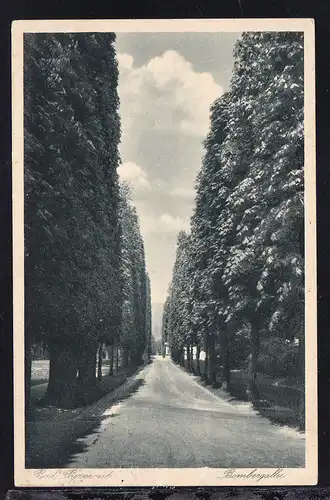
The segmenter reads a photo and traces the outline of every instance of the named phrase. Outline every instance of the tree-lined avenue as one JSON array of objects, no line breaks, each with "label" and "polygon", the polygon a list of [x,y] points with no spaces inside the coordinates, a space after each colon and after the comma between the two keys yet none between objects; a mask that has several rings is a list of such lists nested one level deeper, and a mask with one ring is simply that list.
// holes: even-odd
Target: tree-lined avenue
[{"label": "tree-lined avenue", "polygon": [[303,435],[295,431],[275,426],[252,410],[249,405],[242,404],[236,405],[222,399],[197,383],[194,378],[178,367],[168,358],[155,357],[154,362],[137,375],[143,382],[139,389],[129,398],[107,409],[102,416],[103,420],[99,428],[92,434],[79,441],[83,445],[84,451],[73,456],[67,466],[77,468],[129,468],[158,467],[162,468],[207,467],[219,468],[238,467],[303,467],[305,442]]}]

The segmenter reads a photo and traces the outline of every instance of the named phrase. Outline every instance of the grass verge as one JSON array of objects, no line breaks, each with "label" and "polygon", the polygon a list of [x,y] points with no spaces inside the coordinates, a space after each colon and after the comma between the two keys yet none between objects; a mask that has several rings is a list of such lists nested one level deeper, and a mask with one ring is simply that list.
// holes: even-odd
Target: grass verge
[{"label": "grass verge", "polygon": [[101,396],[92,404],[84,407],[68,410],[52,407],[35,407],[32,413],[30,421],[26,423],[25,429],[26,443],[26,468],[58,468],[65,467],[69,460],[75,441],[95,431],[103,420],[102,413],[114,403],[128,397],[143,383],[143,379],[138,377],[138,372],[143,368],[139,370],[126,370],[113,377],[105,377],[99,382],[97,396]]},{"label": "grass verge", "polygon": [[[256,411],[261,415],[267,418],[273,423],[278,425],[290,427],[300,431],[304,431],[304,422],[301,413],[301,408],[304,392],[294,381],[282,380],[273,378],[266,375],[260,374],[258,377],[258,387],[261,399],[251,404]],[[219,388],[213,388],[209,385],[206,387],[213,393],[232,402],[249,402],[247,391],[248,385],[248,375],[246,371],[242,370],[233,370],[231,373],[231,382],[230,387],[226,390],[222,389],[220,378],[217,377]],[[199,376],[198,382],[205,386],[205,384]],[[204,362],[200,362],[202,371]]]}]

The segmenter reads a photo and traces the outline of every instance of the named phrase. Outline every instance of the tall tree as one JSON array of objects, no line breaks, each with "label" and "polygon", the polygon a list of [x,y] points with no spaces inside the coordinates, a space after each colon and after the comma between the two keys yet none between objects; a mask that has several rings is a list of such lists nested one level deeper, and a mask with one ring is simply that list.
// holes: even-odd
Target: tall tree
[{"label": "tall tree", "polygon": [[168,340],[173,359],[183,364],[184,355],[186,352],[188,365],[190,361],[189,353],[191,346],[191,341],[189,325],[188,310],[188,269],[187,265],[188,261],[189,236],[184,231],[180,231],[177,242],[177,248],[176,259],[173,270],[173,277],[170,289],[170,296],[165,308],[164,323],[165,331],[165,335]]},{"label": "tall tree", "polygon": [[153,349],[153,345],[154,341],[152,335],[152,316],[151,293],[151,289],[150,278],[147,273],[146,278],[147,287],[146,285],[146,329],[145,327],[146,333],[146,361],[150,361],[152,355]]},{"label": "tall tree", "polygon": [[115,34],[27,34],[25,40],[25,174],[26,195],[25,200],[26,286],[27,354],[29,342],[43,337],[50,346],[50,374],[46,400],[54,405],[73,406],[77,397],[84,402],[95,381],[96,345],[100,339],[112,337],[119,327],[120,283],[119,275],[120,229],[118,222],[118,177],[116,171],[119,162],[118,145],[120,138],[117,86],[118,72],[114,46]]},{"label": "tall tree", "polygon": [[[235,242],[231,247],[223,277],[225,283],[228,288],[232,312],[243,321],[248,321],[250,325],[251,351],[250,362],[251,378],[250,390],[252,397],[257,396],[256,379],[260,338],[269,328],[269,316],[278,294],[276,288],[282,286],[286,280],[284,273],[278,277],[281,284],[276,285],[269,269],[274,251],[275,231],[279,221],[278,213],[287,213],[289,230],[286,240],[279,238],[284,252],[292,263],[291,246],[298,249],[302,213],[301,192],[302,188],[303,114],[303,75],[302,38],[300,34],[290,33],[245,33],[237,44],[235,51],[236,60],[231,85],[231,96],[226,140],[223,149],[223,160],[227,171],[236,174],[236,180],[226,204],[230,215],[229,222],[235,231]],[[301,260],[295,260],[299,274]],[[262,285],[268,280],[268,289]]]},{"label": "tall tree", "polygon": [[207,383],[210,376],[212,384],[216,384],[215,350],[217,345],[221,343],[222,363],[224,368],[223,377],[228,385],[230,372],[227,327],[225,320],[228,297],[228,292],[223,282],[222,277],[225,262],[232,237],[230,229],[227,224],[228,216],[226,208],[226,203],[231,185],[229,179],[224,175],[220,155],[222,146],[226,135],[227,111],[229,95],[225,94],[212,105],[211,110],[210,130],[204,142],[205,152],[201,169],[197,176],[196,189],[196,204],[191,221],[192,248],[193,256],[191,260],[192,264],[191,277],[193,284],[195,303],[194,307],[197,325],[203,333],[203,343],[206,356],[204,378]]},{"label": "tall tree", "polygon": [[[303,36],[299,33],[266,33],[244,33],[236,45],[234,52],[235,63],[229,91],[212,105],[210,130],[204,143],[205,153],[196,184],[196,201],[191,223],[189,252],[185,254],[178,250],[170,292],[166,304],[165,325],[179,347],[185,341],[189,329],[203,346],[206,354],[204,378],[215,382],[215,350],[220,349],[223,382],[229,385],[232,357],[231,348],[241,346],[242,353],[234,359],[245,357],[247,338],[249,338],[249,367],[250,371],[249,392],[252,398],[258,398],[257,379],[260,340],[272,336],[281,337],[290,343],[298,339],[301,349],[301,373],[303,373],[304,347],[303,321],[304,299],[303,280],[304,276],[302,239],[304,225],[303,208]],[[188,309],[191,313],[192,325],[184,321],[184,306],[174,299],[178,289],[182,297],[189,294]],[[177,281],[178,267],[186,270],[190,279]],[[174,322],[179,318],[179,328]]]},{"label": "tall tree", "polygon": [[140,231],[139,222],[136,210],[132,203],[130,190],[128,186],[123,184],[121,187],[120,218],[122,229],[122,246],[121,269],[123,280],[123,299],[122,318],[121,322],[122,326],[120,338],[120,344],[123,350],[124,367],[137,366],[142,363],[147,345],[150,340],[150,330],[151,326],[150,319],[151,308],[150,301],[150,290],[148,278],[146,270],[143,240]]}]

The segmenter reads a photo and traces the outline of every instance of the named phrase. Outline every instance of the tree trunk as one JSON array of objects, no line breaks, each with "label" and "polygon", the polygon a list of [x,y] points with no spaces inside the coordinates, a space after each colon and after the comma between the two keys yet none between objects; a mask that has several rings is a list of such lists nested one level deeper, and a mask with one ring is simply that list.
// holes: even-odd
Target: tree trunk
[{"label": "tree trunk", "polygon": [[198,376],[201,376],[200,361],[200,345],[201,344],[197,343],[196,354],[196,372]]},{"label": "tree trunk", "polygon": [[113,376],[114,372],[114,348],[115,347],[111,346],[109,348],[109,362],[110,360],[109,367],[109,376]]},{"label": "tree trunk", "polygon": [[28,421],[29,417],[30,409],[30,405],[31,383],[31,378],[32,358],[31,347],[30,343],[27,339],[25,342],[25,398],[25,421]]},{"label": "tree trunk", "polygon": [[119,349],[120,349],[117,345],[116,350],[116,372],[118,375],[119,369]]},{"label": "tree trunk", "polygon": [[184,367],[184,351],[185,350],[181,349],[179,351],[179,363],[181,367]]},{"label": "tree trunk", "polygon": [[186,347],[186,356],[187,358],[186,363],[187,369],[190,373],[191,369],[191,362],[190,351],[190,347],[188,344]]},{"label": "tree trunk", "polygon": [[258,360],[259,353],[260,349],[260,334],[257,322],[257,320],[253,320],[251,323],[250,352],[249,375],[249,379],[248,394],[251,401],[255,401],[259,399],[260,396],[257,384]]},{"label": "tree trunk", "polygon": [[190,348],[190,362],[191,372],[194,373],[195,373],[194,364],[193,354],[194,350],[193,347],[195,346],[191,345]]},{"label": "tree trunk", "polygon": [[87,404],[93,401],[95,396],[96,374],[97,343],[93,342],[85,345],[80,354],[79,365],[78,369],[79,369],[77,385],[77,398],[80,404]]},{"label": "tree trunk", "polygon": [[299,343],[300,370],[299,376],[301,387],[301,393],[299,405],[299,415],[298,417],[300,426],[304,431],[305,427],[305,389],[304,391],[305,385],[305,342],[303,330],[301,336],[300,334]]},{"label": "tree trunk", "polygon": [[215,343],[215,330],[209,337],[209,374],[210,382],[214,388],[217,386],[216,373],[216,364]]},{"label": "tree trunk", "polygon": [[231,378],[230,365],[230,355],[229,342],[227,328],[225,325],[222,325],[223,328],[221,337],[222,341],[221,349],[223,372],[222,376],[223,382],[223,388],[227,391],[230,387]]},{"label": "tree trunk", "polygon": [[123,368],[126,369],[129,367],[129,351],[128,347],[124,347],[123,350],[123,358],[122,356],[123,362]]},{"label": "tree trunk", "polygon": [[204,335],[204,347],[205,355],[204,368],[203,379],[206,385],[207,384],[209,383],[208,372],[209,366],[208,368],[209,362],[209,335],[207,330]]},{"label": "tree trunk", "polygon": [[98,347],[98,363],[97,378],[98,380],[102,380],[102,370],[103,352],[103,345],[101,342]]},{"label": "tree trunk", "polygon": [[77,363],[77,346],[57,344],[52,344],[50,347],[50,362],[48,386],[44,397],[41,403],[64,408],[72,408],[76,406]]}]

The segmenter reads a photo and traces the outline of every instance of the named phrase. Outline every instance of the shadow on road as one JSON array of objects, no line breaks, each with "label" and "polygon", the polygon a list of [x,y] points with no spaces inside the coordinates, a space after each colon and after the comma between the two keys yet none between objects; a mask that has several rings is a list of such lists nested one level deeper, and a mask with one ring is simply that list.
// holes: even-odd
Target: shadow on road
[{"label": "shadow on road", "polygon": [[[145,382],[143,377],[139,376],[143,368],[138,373],[124,384],[105,396],[94,404],[81,411],[78,416],[67,420],[59,420],[30,422],[28,425],[26,439],[27,443],[26,464],[26,468],[64,468],[69,461],[72,454],[84,451],[83,444],[75,440],[80,440],[92,434],[97,432],[102,422],[112,416],[103,413],[113,405],[117,404],[131,397]],[[49,443],[45,448],[45,441]]]},{"label": "shadow on road", "polygon": [[[288,426],[300,431],[304,431],[304,421],[300,413],[300,408],[302,397],[302,391],[292,387],[280,386],[275,386],[268,384],[261,384],[260,390],[261,396],[259,400],[251,402],[253,408],[260,415],[268,419],[273,425]],[[233,377],[233,380],[228,392],[237,402],[249,402],[246,383],[247,382]]]},{"label": "shadow on road", "polygon": [[[61,465],[70,463],[74,455],[87,451],[88,447],[83,440],[87,437],[95,434],[95,439],[89,444],[91,445],[95,444],[99,437],[100,427],[103,421],[117,417],[120,413],[111,414],[104,415],[104,413],[109,407],[109,403],[108,398],[104,398],[97,407],[96,411],[93,411],[93,415],[81,415],[77,420],[91,423],[90,427],[86,428],[84,432],[80,434],[69,449],[66,455],[61,458]],[[145,384],[145,380],[142,378],[138,378],[133,380],[129,387],[124,390],[123,394],[119,395],[111,404],[118,404],[128,399],[140,389]]]}]

